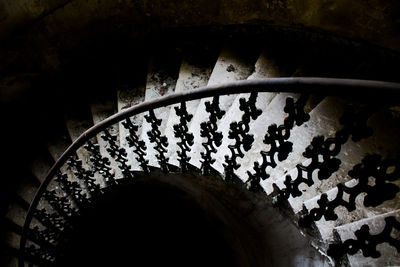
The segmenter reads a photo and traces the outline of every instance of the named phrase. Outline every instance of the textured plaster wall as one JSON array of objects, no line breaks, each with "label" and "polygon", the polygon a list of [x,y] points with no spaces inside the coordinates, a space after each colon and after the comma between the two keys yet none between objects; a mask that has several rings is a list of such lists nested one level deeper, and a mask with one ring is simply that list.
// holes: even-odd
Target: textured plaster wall
[{"label": "textured plaster wall", "polygon": [[143,26],[164,27],[186,26],[216,24],[235,24],[250,23],[261,21],[279,25],[300,25],[333,32],[349,38],[359,38],[381,46],[396,50],[400,50],[400,37],[398,33],[400,4],[395,0],[262,0],[179,0],[175,1],[155,0],[118,0],[114,1],[90,0],[19,0],[11,1],[3,0],[0,4],[0,38],[7,38],[8,34],[18,29],[32,27],[32,23],[36,22],[34,29],[29,34],[42,35],[65,41],[62,36],[85,28],[89,25],[100,25],[105,22],[117,25],[127,23],[131,23],[136,30],[141,30]]}]

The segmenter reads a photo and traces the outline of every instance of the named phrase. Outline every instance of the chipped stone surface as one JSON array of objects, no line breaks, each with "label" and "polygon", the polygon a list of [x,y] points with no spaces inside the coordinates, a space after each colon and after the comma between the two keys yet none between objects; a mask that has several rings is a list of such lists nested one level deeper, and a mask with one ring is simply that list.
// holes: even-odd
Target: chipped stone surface
[{"label": "chipped stone surface", "polygon": [[313,138],[319,136],[324,136],[325,138],[334,137],[337,130],[342,129],[339,120],[347,103],[339,99],[332,97],[327,97],[316,107],[310,112],[310,120],[301,125],[300,127],[296,126],[292,129],[289,140],[293,145],[293,150],[285,161],[279,162],[277,167],[271,170],[270,172],[272,180],[277,180],[282,177],[286,176],[285,172],[296,167],[296,165],[305,162],[307,159],[302,155],[306,148],[310,145]]},{"label": "chipped stone surface", "polygon": [[[122,89],[118,90],[117,94],[117,98],[118,112],[124,109],[135,105],[140,103],[144,101],[145,87],[143,83],[143,86],[139,85],[134,89],[131,90],[127,89]],[[119,138],[121,147],[125,149],[127,153],[128,164],[130,165],[132,170],[141,170],[141,169],[135,155],[127,142],[126,137],[129,136],[129,132],[122,124],[120,121],[119,126]],[[143,117],[142,113],[129,118],[133,124],[137,125],[138,127],[137,135],[139,136],[142,129]]]},{"label": "chipped stone surface", "polygon": [[263,144],[264,137],[267,132],[268,126],[275,124],[279,125],[283,123],[285,114],[283,109],[286,104],[286,98],[290,96],[291,97],[297,98],[297,95],[284,93],[280,93],[275,96],[262,114],[254,121],[250,125],[250,134],[253,134],[254,140],[252,147],[249,151],[247,151],[243,159],[238,159],[238,163],[242,166],[235,172],[242,181],[247,181],[248,177],[247,171],[253,171],[254,162],[257,161],[261,162],[262,159],[260,155],[260,151],[268,151],[268,145]]},{"label": "chipped stone surface", "polygon": [[[216,63],[207,85],[216,85],[246,79],[252,72],[254,62],[249,61],[248,55],[238,56],[238,48],[225,47],[221,52],[219,57]],[[200,135],[200,124],[208,118],[208,114],[205,108],[205,102],[212,101],[212,98],[202,98],[194,116],[189,131],[193,133],[194,137],[194,143],[190,152],[188,153],[191,158],[190,163],[199,168],[201,165],[200,161],[201,157],[200,153],[203,151],[202,143],[203,139]],[[219,105],[222,110],[227,111],[230,107],[236,97],[235,95],[226,95],[219,98]]]},{"label": "chipped stone surface", "polygon": [[[396,249],[392,246],[387,243],[377,245],[377,250],[381,253],[381,257],[377,258],[365,257],[361,254],[363,253],[359,250],[355,255],[347,255],[351,267],[376,266],[396,266],[400,265],[400,258]],[[334,228],[339,235],[341,240],[344,241],[348,239],[356,239],[354,232],[360,229],[362,225],[368,225],[370,229],[370,234],[378,234],[384,229],[385,225],[384,218],[391,216],[395,217],[397,221],[400,221],[400,213],[399,209],[394,211],[390,212],[367,219],[361,220],[338,227]],[[400,237],[399,232],[393,231],[391,236],[399,239]]]},{"label": "chipped stone surface", "polygon": [[[240,98],[248,99],[251,94],[238,94],[224,117],[220,121],[218,125],[218,130],[225,134],[227,137],[223,139],[221,147],[215,155],[216,161],[213,166],[219,173],[224,173],[223,165],[225,161],[225,155],[231,155],[231,153],[227,146],[234,144],[234,140],[227,138],[230,128],[230,124],[234,121],[240,121],[243,113],[239,108],[240,104],[239,103]],[[270,52],[266,49],[260,56],[255,64],[255,71],[246,79],[257,79],[279,77],[284,76],[285,72],[279,64],[279,59],[278,61],[270,56]],[[259,93],[257,98],[256,107],[264,112],[277,93]]]},{"label": "chipped stone surface", "polygon": [[[337,188],[331,186],[349,180],[346,184],[350,187],[358,183],[356,179],[351,179],[347,173],[355,165],[361,162],[362,157],[368,154],[377,153],[382,155],[383,159],[398,158],[400,149],[399,144],[391,142],[400,135],[400,131],[395,127],[391,127],[397,123],[397,118],[390,118],[385,110],[376,113],[369,119],[368,124],[373,130],[373,135],[369,138],[357,143],[350,141],[345,146],[351,145],[357,148],[346,150],[346,146],[343,151],[351,158],[345,158],[339,154],[338,158],[342,160],[341,169],[337,172],[327,181],[314,180],[317,182],[310,188],[305,188],[303,196],[298,198],[289,200],[295,212],[300,211],[303,201],[306,208],[309,210],[317,206],[317,201],[322,193],[327,192],[329,199],[333,199],[337,193]],[[316,223],[324,239],[332,238],[332,228],[366,218],[375,216],[389,212],[395,209],[400,209],[400,203],[398,199],[400,196],[399,192],[394,199],[388,200],[376,207],[366,207],[362,204],[366,193],[361,193],[356,199],[356,210],[349,213],[345,207],[339,207],[335,210],[339,218],[335,221],[326,221],[322,219]],[[390,182],[400,187],[400,180]],[[361,148],[363,150],[356,150]]]},{"label": "chipped stone surface", "polygon": [[[335,213],[338,215],[338,219],[334,221],[327,221],[323,218],[315,223],[321,235],[324,240],[333,240],[333,228],[350,223],[360,220],[372,217],[389,212],[393,210],[400,209],[400,204],[398,200],[400,194],[398,193],[394,199],[386,201],[380,205],[376,207],[365,207],[363,204],[365,193],[362,193],[357,196],[356,201],[356,209],[350,213],[344,206],[340,206],[335,209]],[[319,206],[317,202],[320,198],[320,195],[304,202],[304,205],[308,211]],[[333,200],[336,196],[338,191],[336,187],[326,192],[329,200]],[[358,184],[357,180],[353,179],[344,184],[348,187],[352,187]],[[398,187],[400,185],[400,181],[394,182]]]},{"label": "chipped stone surface", "polygon": [[[393,126],[399,121],[395,118],[388,116],[387,111],[379,111],[371,116],[367,123],[368,126],[372,128],[374,134],[370,137],[362,140],[358,142],[354,142],[350,139],[343,145],[341,150],[337,157],[341,162],[340,169],[332,175],[329,179],[322,181],[314,177],[314,184],[311,188],[304,184],[299,187],[303,192],[302,196],[295,198],[290,197],[289,201],[293,209],[297,214],[302,208],[302,203],[333,188],[338,184],[352,179],[348,175],[348,173],[356,164],[361,163],[362,159],[368,154],[376,153],[382,155],[383,158],[398,158],[400,151],[400,144],[391,142],[394,140],[400,135],[400,131],[398,128]],[[285,178],[286,174],[285,174],[277,180],[277,184],[280,188],[284,188],[283,182]],[[293,168],[289,173],[292,177],[296,177],[297,173],[297,169]],[[385,208],[381,207],[383,212],[387,212],[388,206]],[[306,161],[302,164],[307,165]],[[377,214],[375,212],[371,215]]]},{"label": "chipped stone surface", "polygon": [[[173,93],[176,85],[177,73],[174,73],[174,67],[168,66],[168,62],[158,62],[153,59],[150,63],[149,70],[147,75],[147,79],[145,97],[145,101],[149,101]],[[159,165],[156,155],[157,153],[154,148],[155,144],[150,142],[149,138],[147,133],[152,129],[150,124],[144,119],[143,120],[141,138],[144,141],[147,148],[146,151],[147,154],[146,157],[149,161],[148,165],[158,167]],[[162,107],[155,110],[154,111],[156,118],[162,120],[161,124],[158,129],[159,129],[161,133],[164,133],[169,115],[170,110],[170,106],[166,107]],[[142,115],[148,115],[148,111],[147,113]]]},{"label": "chipped stone surface", "polygon": [[[212,72],[212,68],[208,66],[199,66],[190,62],[186,60],[183,60],[180,69],[179,75],[176,86],[175,92],[181,92],[198,88],[206,86]],[[176,151],[179,149],[176,144],[179,140],[174,135],[173,125],[180,123],[179,118],[176,114],[174,107],[181,105],[180,104],[172,105],[164,135],[168,138],[169,147],[166,156],[170,159],[169,163],[179,167],[179,163]],[[194,115],[196,111],[201,100],[195,100],[186,102],[187,113]],[[190,127],[193,117],[192,120],[188,125]]]}]

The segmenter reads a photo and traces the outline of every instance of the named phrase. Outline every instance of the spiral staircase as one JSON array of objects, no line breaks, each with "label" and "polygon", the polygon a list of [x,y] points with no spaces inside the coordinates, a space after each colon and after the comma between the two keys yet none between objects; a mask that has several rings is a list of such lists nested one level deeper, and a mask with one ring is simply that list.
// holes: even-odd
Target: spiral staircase
[{"label": "spiral staircase", "polygon": [[[162,49],[149,55],[145,78],[134,88],[119,87],[116,91],[101,92],[86,105],[70,103],[65,111],[61,126],[55,126],[51,139],[46,139],[45,151],[38,153],[27,165],[28,171],[18,186],[2,222],[4,231],[3,262],[5,266],[126,265],[112,253],[146,261],[141,266],[154,266],[169,263],[182,266],[400,266],[400,211],[399,200],[400,172],[399,143],[397,139],[400,134],[398,100],[400,85],[396,83],[361,80],[322,78],[301,78],[318,72],[308,66],[294,64],[286,51],[262,44],[235,45],[230,43],[217,47],[198,45],[166,51]],[[146,195],[162,195],[152,205],[166,210],[169,204],[179,206],[179,201],[170,201],[163,187],[187,193],[202,210],[215,209],[211,216],[218,217],[219,229],[226,234],[220,239],[203,240],[193,227],[188,226],[186,243],[191,238],[204,242],[192,249],[182,245],[172,261],[162,250],[172,244],[175,237],[164,234],[174,227],[167,219],[175,213],[167,213],[162,217],[149,217],[159,221],[132,225],[139,217],[125,222],[97,216],[93,210],[123,211],[116,203],[133,213],[140,206],[127,197],[117,200],[120,195],[138,194],[137,202],[152,202]],[[112,243],[106,248],[85,242],[85,235],[93,237],[97,235]],[[224,253],[220,240],[237,245],[223,257],[217,256]],[[136,236],[140,241],[134,248],[145,247],[152,252],[136,252],[129,249]],[[149,223],[156,234],[151,237],[140,232]],[[190,206],[175,212],[188,214],[197,208]],[[208,223],[193,215],[200,228]],[[117,237],[106,234],[111,228],[118,233]],[[249,234],[249,224],[258,230]],[[138,227],[134,233],[125,229]],[[168,227],[157,230],[164,222]],[[209,259],[201,253],[207,251]]]}]

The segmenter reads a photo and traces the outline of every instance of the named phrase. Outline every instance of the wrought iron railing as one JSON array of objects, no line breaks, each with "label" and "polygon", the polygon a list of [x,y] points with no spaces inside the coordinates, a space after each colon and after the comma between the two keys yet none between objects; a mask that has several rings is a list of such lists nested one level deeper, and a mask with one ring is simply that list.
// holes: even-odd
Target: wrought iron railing
[{"label": "wrought iron railing", "polygon": [[[286,159],[292,148],[288,138],[294,125],[301,125],[310,118],[304,110],[306,96],[311,94],[324,96],[331,95],[364,100],[372,104],[383,103],[398,103],[400,92],[400,84],[387,82],[323,78],[275,78],[259,80],[247,80],[229,84],[214,86],[173,94],[128,108],[114,115],[90,128],[71,144],[50,170],[37,192],[29,208],[21,236],[19,266],[24,266],[25,261],[50,264],[55,260],[54,250],[63,231],[70,227],[68,219],[79,214],[79,208],[94,195],[101,193],[103,189],[95,182],[94,173],[99,174],[104,180],[106,186],[111,186],[119,182],[114,175],[109,159],[100,153],[98,144],[91,140],[98,134],[102,132],[102,138],[108,145],[108,153],[115,160],[125,179],[134,179],[135,175],[128,163],[126,150],[118,145],[116,137],[110,134],[108,127],[121,122],[129,134],[126,141],[133,150],[139,166],[143,172],[151,172],[146,157],[146,146],[137,133],[138,127],[128,118],[143,113],[146,120],[152,126],[147,136],[157,152],[157,159],[162,171],[169,172],[170,168],[166,156],[168,140],[159,130],[160,121],[154,114],[155,109],[177,104],[173,110],[179,118],[179,123],[174,126],[175,137],[180,141],[176,144],[181,150],[177,151],[180,171],[186,172],[190,167],[188,153],[193,143],[193,134],[188,131],[188,124],[193,117],[186,109],[186,102],[213,96],[213,101],[206,102],[206,110],[210,116],[201,125],[201,135],[204,139],[201,170],[204,176],[212,172],[213,156],[225,133],[217,132],[217,122],[225,113],[219,107],[219,96],[231,94],[250,93],[248,100],[242,98],[239,105],[243,115],[240,121],[231,123],[229,137],[236,142],[228,148],[232,153],[224,158],[225,180],[229,181],[235,178],[235,171],[238,167],[237,158],[243,157],[244,153],[250,148],[254,140],[249,131],[249,122],[256,119],[263,112],[256,107],[257,94],[263,92],[287,92],[298,93],[302,95],[298,100],[288,99],[284,110],[288,115],[282,126],[266,126],[266,136],[264,142],[271,145],[271,150],[260,154],[263,159],[262,164],[254,163],[255,175],[249,172],[248,189],[255,191],[259,190],[259,182],[270,177],[265,171],[267,166],[273,167],[277,164],[274,160],[276,154],[279,161]],[[297,189],[301,183],[312,184],[311,177],[300,177],[304,173],[311,173],[316,169],[322,170],[320,179],[327,179],[338,167],[334,158],[341,146],[352,133],[357,139],[357,130],[351,120],[358,122],[364,118],[353,114],[335,138],[327,140],[313,139],[312,149],[308,149],[305,155],[316,162],[306,166],[298,165],[300,176],[296,178],[287,177],[286,190],[278,190],[274,197],[275,204],[284,201],[290,196],[295,197],[302,193]],[[329,211],[316,209],[300,220],[300,225],[307,226],[314,220],[318,220],[321,216],[330,217]],[[76,155],[77,149],[86,149],[91,155],[91,169],[84,168]],[[62,172],[65,165],[73,172],[74,179],[68,179],[68,175]],[[318,155],[323,155],[326,164],[319,162]],[[327,149],[333,144],[336,149],[332,150]],[[358,139],[364,137],[360,132]],[[52,212],[46,210],[47,205]],[[327,205],[333,205],[331,200]]]}]

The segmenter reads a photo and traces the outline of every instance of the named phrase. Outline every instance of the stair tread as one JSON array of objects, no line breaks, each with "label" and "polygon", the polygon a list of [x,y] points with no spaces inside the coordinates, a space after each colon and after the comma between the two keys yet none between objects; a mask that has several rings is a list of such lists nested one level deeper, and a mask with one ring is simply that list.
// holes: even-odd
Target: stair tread
[{"label": "stair tread", "polygon": [[[70,137],[73,142],[84,132],[93,126],[93,118],[91,117],[90,106],[82,107],[78,106],[75,110],[70,110],[66,111],[65,117],[65,121],[68,132]],[[86,170],[92,170],[92,164],[90,160],[91,155],[89,151],[87,151],[84,147],[80,147],[80,148],[76,150],[76,155],[78,159],[82,161],[82,167]],[[102,176],[98,173],[94,173],[94,178],[99,185],[104,186],[104,181]],[[92,138],[91,141],[96,143],[98,142],[93,140],[96,138]]]},{"label": "stair tread", "polygon": [[[107,118],[116,113],[117,108],[115,103],[112,99],[107,101],[101,101],[94,103],[90,105],[93,120],[93,124],[95,125]],[[106,150],[110,148],[109,143],[102,138],[103,131],[96,135],[96,139],[99,146],[99,151],[102,157],[108,158],[110,161],[110,167],[115,170],[115,179],[119,179],[123,177],[121,170],[118,166],[118,164],[113,157],[112,158],[108,151]],[[114,124],[107,128],[107,131],[113,136],[117,137],[116,143],[119,144],[119,131],[118,124]]]},{"label": "stair tread", "polygon": [[[268,49],[262,52],[255,64],[255,71],[246,79],[259,79],[285,76],[285,70],[280,64],[279,59],[276,54],[270,55]],[[250,94],[238,94],[224,117],[218,122],[218,131],[225,133],[229,133],[230,125],[233,121],[240,121],[243,113],[239,108],[239,99],[244,98],[249,99]],[[234,144],[234,140],[230,139],[226,136],[222,139],[222,144],[215,155],[216,162],[212,166],[221,173],[224,173],[224,169],[223,165],[225,162],[225,155],[232,155],[228,147],[228,146]],[[277,93],[258,93],[256,104],[257,108],[264,112]]]},{"label": "stair tread", "polygon": [[[177,61],[170,61],[162,55],[157,58],[154,56],[150,61],[149,66],[149,70],[147,74],[147,78],[145,96],[145,101],[149,101],[170,94],[174,92],[177,80],[178,70]],[[149,162],[148,165],[157,167],[160,166],[156,157],[157,152],[154,148],[155,144],[150,142],[147,134],[152,128],[151,124],[144,119],[143,120],[141,138],[145,143],[146,147],[146,158]],[[156,118],[162,120],[158,128],[162,135],[165,130],[171,106],[159,108],[154,111]],[[149,115],[146,113],[142,115]]]},{"label": "stair tread", "polygon": [[[253,59],[247,55],[243,55],[243,53],[238,53],[239,48],[224,47],[221,52],[214,67],[207,85],[216,85],[246,79],[251,75],[254,64]],[[200,153],[203,149],[202,145],[203,139],[200,135],[200,126],[202,122],[204,122],[209,115],[206,110],[205,106],[205,102],[212,101],[212,97],[201,99],[200,103],[192,120],[191,126],[189,130],[194,136],[194,143],[189,154],[191,158],[190,163],[198,168],[201,168],[201,158]],[[222,111],[227,111],[232,104],[236,96],[234,95],[225,95],[219,97],[219,106]]]},{"label": "stair tread", "polygon": [[[394,144],[390,141],[400,134],[400,130],[396,130],[391,126],[396,125],[397,120],[391,118],[387,115],[387,111],[383,110],[372,115],[367,122],[368,126],[372,128],[373,134],[369,138],[365,138],[356,143],[350,139],[343,145],[340,153],[336,156],[341,162],[340,169],[336,172],[328,179],[322,181],[314,178],[314,184],[311,188],[303,184],[301,188],[303,192],[302,196],[295,198],[289,198],[289,202],[296,213],[302,209],[302,203],[333,188],[338,184],[350,180],[348,173],[355,165],[361,162],[365,155],[369,154],[378,153],[384,157],[392,157],[396,158],[399,154],[400,148],[398,144]],[[283,182],[285,178],[284,174],[277,182],[278,187],[282,188],[284,187]],[[297,169],[292,169],[290,173],[295,178],[297,174]]]},{"label": "stair tread", "polygon": [[297,99],[298,95],[297,94],[283,93],[278,93],[272,100],[265,110],[255,121],[251,122],[250,127],[250,132],[254,137],[254,141],[252,146],[250,150],[246,152],[244,157],[242,159],[238,159],[238,163],[241,165],[236,173],[243,181],[247,181],[248,177],[247,171],[253,170],[254,162],[261,160],[260,151],[267,150],[268,146],[263,143],[264,137],[267,131],[268,127],[273,124],[279,125],[283,124],[284,120],[284,108],[286,104],[286,99],[289,97]]},{"label": "stair tread", "polygon": [[[400,203],[398,202],[399,192],[394,199],[386,201],[380,205],[376,207],[365,207],[363,204],[364,194],[360,194],[356,199],[356,210],[349,212],[344,206],[340,206],[335,209],[335,213],[338,215],[338,219],[333,221],[328,221],[323,217],[318,221],[315,222],[316,225],[320,232],[323,239],[325,240],[333,238],[333,233],[332,229],[353,222],[383,214],[391,211],[395,209],[400,209]],[[304,202],[305,208],[309,211],[314,208],[318,208],[319,206],[317,202],[320,198],[320,195],[315,197]],[[333,200],[337,194],[337,187],[336,187],[326,192],[329,200]],[[354,178],[345,183],[346,186],[351,187],[355,186],[358,182]],[[393,183],[400,187],[400,181],[392,182]]]},{"label": "stair tread", "polygon": [[[206,86],[211,74],[212,70],[212,65],[208,66],[209,64],[205,66],[196,64],[196,62],[191,62],[186,59],[185,58],[182,62],[179,73],[179,76],[176,85],[175,92],[181,92],[191,90],[202,87]],[[179,140],[174,134],[173,125],[180,123],[179,118],[176,114],[174,107],[179,107],[181,105],[179,104],[171,106],[171,111],[168,118],[167,124],[164,135],[168,138],[169,147],[165,157],[169,158],[169,163],[174,165],[179,166],[178,158],[176,153],[179,148],[178,148],[176,144]],[[186,102],[186,108],[188,113],[193,115],[196,111],[201,100],[194,100]],[[187,124],[189,128],[193,119],[193,117],[192,121]]]},{"label": "stair tread", "polygon": [[[117,94],[118,104],[118,112],[124,109],[129,107],[140,103],[144,101],[145,97],[145,83],[136,86],[135,89],[122,89],[118,90]],[[130,148],[128,143],[126,137],[130,135],[129,131],[122,125],[122,121],[119,124],[119,138],[121,147],[125,149],[127,153],[128,162],[126,163],[130,165],[132,170],[137,171],[141,170],[141,169],[134,153],[133,152],[133,148]],[[129,118],[134,125],[138,126],[137,135],[141,134],[143,119],[144,119],[142,114],[138,114]]]},{"label": "stair tread", "polygon": [[[395,210],[384,214],[369,218],[361,220],[351,223],[337,227],[335,229],[343,243],[347,239],[356,239],[355,232],[360,229],[362,225],[369,225],[369,232],[373,235],[379,234],[384,228],[386,224],[384,218],[391,216],[395,217],[397,221],[400,221],[400,210]],[[360,267],[363,266],[396,266],[400,264],[400,258],[398,253],[395,247],[391,246],[387,243],[383,243],[376,246],[377,251],[381,252],[381,257],[377,258],[365,257],[360,250],[356,254],[352,255],[347,255],[351,267],[352,266]],[[400,236],[398,231],[393,231],[392,236],[399,240]]]}]

